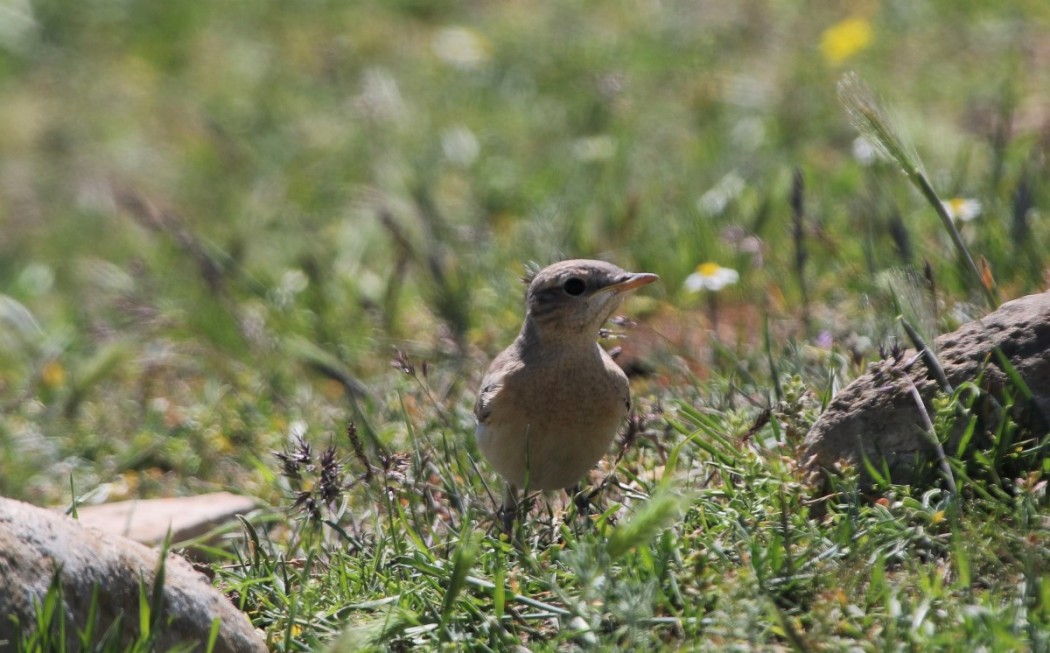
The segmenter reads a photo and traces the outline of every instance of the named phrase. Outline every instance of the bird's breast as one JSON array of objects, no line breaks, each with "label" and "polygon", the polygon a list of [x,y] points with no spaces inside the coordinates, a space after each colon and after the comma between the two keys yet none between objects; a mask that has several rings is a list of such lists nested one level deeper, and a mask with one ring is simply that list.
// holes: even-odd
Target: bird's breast
[{"label": "bird's breast", "polygon": [[486,397],[484,419],[480,418],[476,434],[479,447],[493,466],[512,483],[521,484],[527,476],[532,487],[539,489],[553,489],[574,484],[608,449],[629,409],[629,386],[625,375],[595,343],[594,349],[572,355],[550,355],[505,368],[503,374],[486,376],[481,395]]}]

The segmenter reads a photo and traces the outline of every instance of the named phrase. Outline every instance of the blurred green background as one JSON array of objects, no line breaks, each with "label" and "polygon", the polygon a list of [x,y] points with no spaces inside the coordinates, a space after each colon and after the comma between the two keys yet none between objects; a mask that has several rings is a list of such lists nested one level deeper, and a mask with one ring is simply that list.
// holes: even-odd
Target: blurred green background
[{"label": "blurred green background", "polygon": [[[127,0],[1,0],[0,16],[0,494],[46,503],[69,501],[69,478],[99,499],[177,493],[230,485],[266,497],[274,450],[293,432],[339,433],[350,415],[348,393],[380,442],[398,437],[398,374],[388,365],[396,348],[429,362],[442,396],[461,397],[455,420],[469,434],[471,391],[488,357],[510,339],[520,323],[523,265],[581,255],[660,274],[663,283],[630,311],[655,324],[679,323],[703,332],[706,302],[681,286],[698,264],[711,261],[740,271],[740,282],[720,294],[719,307],[741,358],[760,356],[757,315],[766,310],[783,339],[884,337],[893,316],[875,297],[883,270],[928,265],[938,288],[964,301],[973,297],[935,216],[894,169],[858,139],[836,97],[836,81],[854,69],[894,108],[895,119],[943,196],[980,201],[980,215],[960,225],[975,254],[985,257],[1005,299],[1045,288],[1050,120],[1050,4],[1043,0],[832,2],[420,2],[214,2]],[[796,168],[804,180],[804,268],[797,268],[790,196]],[[675,357],[707,360],[680,342]]]}]

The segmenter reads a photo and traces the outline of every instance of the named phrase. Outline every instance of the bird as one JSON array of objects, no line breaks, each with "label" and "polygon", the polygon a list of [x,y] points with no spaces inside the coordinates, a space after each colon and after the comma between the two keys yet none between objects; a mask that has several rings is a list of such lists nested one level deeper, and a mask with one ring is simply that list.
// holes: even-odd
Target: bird
[{"label": "bird", "polygon": [[613,264],[596,260],[576,259],[559,262],[542,269],[532,278],[526,294],[524,323],[514,342],[494,358],[482,380],[475,403],[476,442],[485,459],[505,481],[506,489],[499,513],[508,531],[517,513],[516,502],[518,489],[547,491],[565,489],[578,500],[578,484],[607,451],[632,405],[628,377],[597,342],[602,326],[630,292],[658,280],[656,274],[627,272]]}]

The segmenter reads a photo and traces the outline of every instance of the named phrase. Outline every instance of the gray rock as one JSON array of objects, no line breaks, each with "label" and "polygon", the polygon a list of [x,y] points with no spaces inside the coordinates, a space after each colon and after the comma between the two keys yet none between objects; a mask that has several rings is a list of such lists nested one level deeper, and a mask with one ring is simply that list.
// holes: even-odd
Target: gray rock
[{"label": "gray rock", "polygon": [[[144,582],[150,597],[159,557],[158,552],[125,538],[80,525],[76,521],[52,511],[9,499],[0,498],[0,649],[14,644],[20,636],[14,617],[25,627],[35,627],[33,601],[42,602],[56,573],[60,574],[68,650],[80,650],[77,632],[85,628],[93,593],[97,590],[97,619],[94,632],[98,638],[123,614],[121,638],[127,642],[138,636],[140,577]],[[155,648],[163,651],[177,645],[196,644],[196,650],[203,650],[208,640],[212,622],[216,617],[221,623],[215,650],[226,652],[253,652],[266,650],[264,643],[243,614],[182,558],[171,554],[166,558],[163,592],[164,617]]]},{"label": "gray rock", "polygon": [[[864,477],[863,456],[867,456],[880,470],[884,460],[895,483],[912,483],[920,464],[933,458],[936,452],[923,430],[923,420],[906,378],[914,382],[932,419],[931,400],[940,388],[913,350],[896,359],[891,358],[871,364],[868,371],[851,383],[837,395],[807,434],[804,457],[811,469],[832,470],[837,461],[844,460],[859,466]],[[974,381],[983,370],[982,387],[1001,400],[1003,389],[1012,385],[993,351],[997,346],[1016,369],[1034,395],[1033,405],[1024,406],[1013,415],[1019,424],[1039,434],[1045,433],[1050,412],[1050,291],[1007,302],[987,316],[937,338],[935,349],[949,383],[954,387],[966,381]],[[956,443],[949,439],[948,454]]]},{"label": "gray rock", "polygon": [[94,527],[107,533],[118,533],[137,542],[150,545],[157,545],[163,542],[170,529],[172,543],[183,542],[200,536],[234,519],[236,515],[249,513],[257,507],[256,499],[226,492],[218,492],[194,496],[124,501],[88,506],[81,506],[78,511],[78,520],[81,524]]}]

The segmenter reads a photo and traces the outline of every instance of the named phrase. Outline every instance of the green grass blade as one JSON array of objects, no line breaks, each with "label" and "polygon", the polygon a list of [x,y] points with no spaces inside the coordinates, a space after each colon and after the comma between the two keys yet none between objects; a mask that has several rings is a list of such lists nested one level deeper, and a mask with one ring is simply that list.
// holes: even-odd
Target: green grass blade
[{"label": "green grass blade", "polygon": [[611,559],[615,560],[633,548],[646,545],[674,520],[678,517],[686,500],[683,495],[676,495],[669,491],[662,491],[645,502],[626,524],[618,526],[609,537],[606,548]]},{"label": "green grass blade", "polygon": [[466,579],[478,553],[479,547],[479,539],[474,532],[464,533],[452,556],[452,567],[447,579],[445,592],[440,613],[440,628],[447,635],[448,622],[453,613],[457,597],[466,585]]}]

